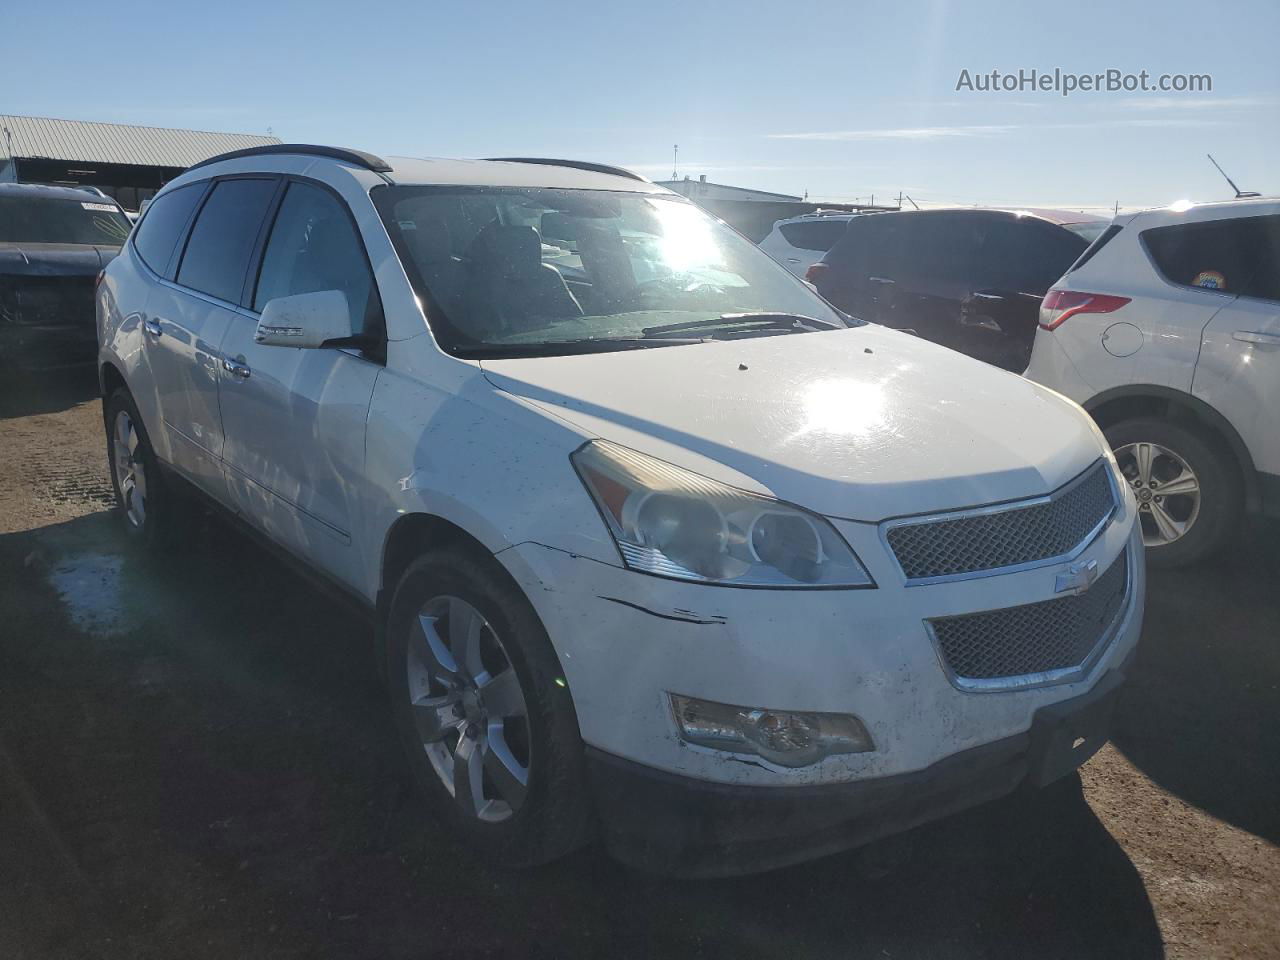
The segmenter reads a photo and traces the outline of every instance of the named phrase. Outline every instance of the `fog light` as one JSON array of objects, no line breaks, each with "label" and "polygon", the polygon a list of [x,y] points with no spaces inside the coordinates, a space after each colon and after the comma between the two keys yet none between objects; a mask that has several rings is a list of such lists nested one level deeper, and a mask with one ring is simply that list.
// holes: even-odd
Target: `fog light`
[{"label": "fog light", "polygon": [[791,767],[807,766],[833,754],[869,752],[875,749],[864,725],[856,716],[841,714],[771,710],[725,704],[670,694],[670,699],[681,737],[685,742],[732,752],[754,754],[779,765]]}]

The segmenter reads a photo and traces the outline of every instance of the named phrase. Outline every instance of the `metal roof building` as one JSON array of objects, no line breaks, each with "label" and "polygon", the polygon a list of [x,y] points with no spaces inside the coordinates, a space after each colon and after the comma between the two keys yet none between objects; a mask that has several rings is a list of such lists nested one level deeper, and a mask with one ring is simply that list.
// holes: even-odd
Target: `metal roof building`
[{"label": "metal roof building", "polygon": [[222,133],[0,114],[0,180],[95,186],[116,198],[126,209],[136,209],[165,183],[191,165],[221,152],[281,142],[277,137],[248,134]]}]

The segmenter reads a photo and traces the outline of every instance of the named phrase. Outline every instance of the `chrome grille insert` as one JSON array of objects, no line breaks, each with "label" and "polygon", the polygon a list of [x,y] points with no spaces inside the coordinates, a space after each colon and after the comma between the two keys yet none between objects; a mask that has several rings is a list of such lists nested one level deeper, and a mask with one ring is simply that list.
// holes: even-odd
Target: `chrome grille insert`
[{"label": "chrome grille insert", "polygon": [[956,686],[969,689],[1003,689],[1069,681],[1082,675],[1105,646],[1127,605],[1129,582],[1127,553],[1122,553],[1086,592],[1015,607],[926,621],[935,641],[944,665]]},{"label": "chrome grille insert", "polygon": [[1046,497],[978,509],[891,521],[885,525],[885,539],[910,584],[973,576],[1067,558],[1083,549],[1110,519],[1118,502],[1106,460],[1100,460],[1083,473]]}]

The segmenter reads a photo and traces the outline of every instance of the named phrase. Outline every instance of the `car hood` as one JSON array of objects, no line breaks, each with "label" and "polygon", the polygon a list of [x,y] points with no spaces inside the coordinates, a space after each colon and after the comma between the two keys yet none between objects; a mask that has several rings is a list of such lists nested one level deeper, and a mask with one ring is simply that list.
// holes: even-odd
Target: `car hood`
[{"label": "car hood", "polygon": [[1043,495],[1071,479],[1102,454],[1100,436],[1082,409],[1059,395],[1022,378],[913,337],[871,324],[849,330],[710,342],[704,344],[552,358],[487,360],[481,364],[491,383],[571,423],[590,436],[609,439],[739,487],[774,496],[833,517],[869,521]]},{"label": "car hood", "polygon": [[0,241],[0,275],[54,276],[76,276],[95,275],[107,265],[120,252],[118,246],[80,244],[11,242]]}]

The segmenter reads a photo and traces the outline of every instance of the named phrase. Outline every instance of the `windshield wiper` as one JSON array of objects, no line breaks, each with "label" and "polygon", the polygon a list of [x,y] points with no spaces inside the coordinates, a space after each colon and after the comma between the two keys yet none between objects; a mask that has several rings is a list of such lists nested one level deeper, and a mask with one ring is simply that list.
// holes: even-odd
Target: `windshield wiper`
[{"label": "windshield wiper", "polygon": [[702,320],[681,322],[644,328],[643,333],[648,337],[674,332],[714,328],[746,328],[789,331],[843,329],[844,325],[837,322],[797,314],[781,312],[753,312],[749,313],[730,313]]},{"label": "windshield wiper", "polygon": [[463,345],[454,348],[453,355],[466,359],[491,359],[540,357],[614,351],[700,343],[704,342],[704,338],[686,337],[638,337],[605,337],[544,341],[532,343],[490,343]]}]

